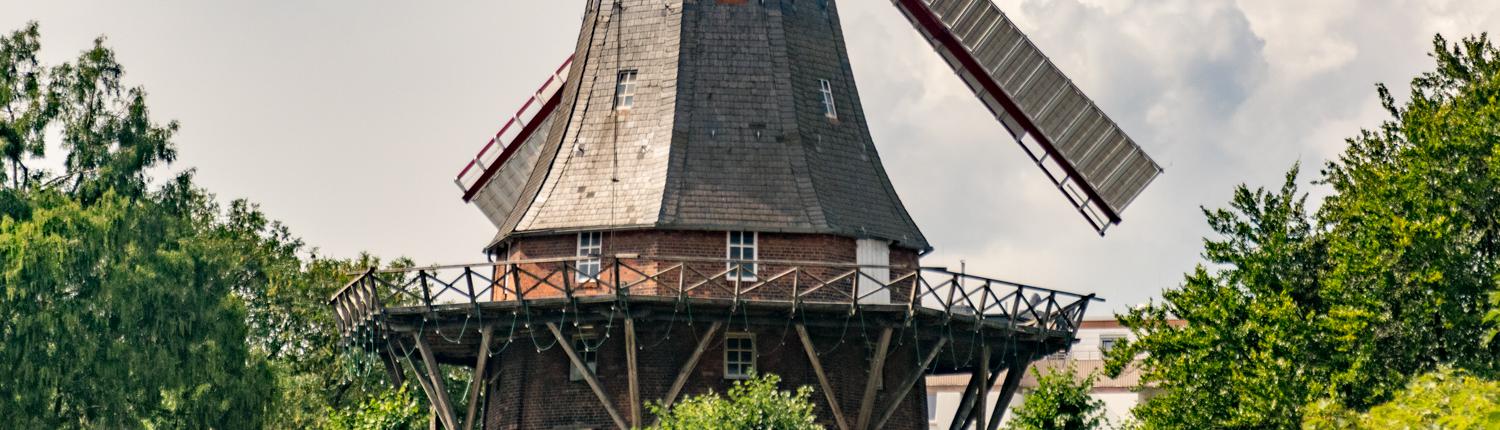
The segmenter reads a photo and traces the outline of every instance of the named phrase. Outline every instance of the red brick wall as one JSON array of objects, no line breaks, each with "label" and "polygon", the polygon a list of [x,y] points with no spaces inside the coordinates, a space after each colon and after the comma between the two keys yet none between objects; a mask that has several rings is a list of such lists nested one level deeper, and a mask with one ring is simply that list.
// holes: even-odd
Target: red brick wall
[{"label": "red brick wall", "polygon": [[[727,232],[715,231],[636,230],[604,232],[602,255],[637,254],[643,257],[677,257],[722,259],[727,257]],[[744,282],[739,285],[718,275],[727,268],[723,263],[690,262],[680,269],[672,262],[627,260],[623,264],[636,270],[622,269],[619,276],[627,282],[641,281],[645,276],[634,271],[658,275],[657,281],[631,287],[634,294],[675,294],[683,272],[687,272],[684,288],[705,279],[711,282],[690,291],[689,295],[697,297],[732,297],[735,289],[749,287]],[[757,259],[851,264],[856,262],[856,241],[851,238],[823,234],[759,233],[757,239]],[[555,297],[563,295],[563,288],[574,288],[574,295],[609,293],[591,283],[578,283],[575,276],[563,275],[564,263],[528,263],[520,266],[519,276],[513,276],[529,298]],[[514,240],[501,258],[511,261],[572,257],[576,255],[577,234],[524,237]],[[828,281],[845,274],[852,269],[823,268],[808,271],[809,278],[786,276],[766,286],[741,295],[744,299],[790,300],[794,288],[803,291],[823,281]],[[853,288],[852,283],[847,280],[833,283],[805,296],[804,300],[846,301]],[[917,254],[911,250],[893,247],[890,259],[892,266],[917,267]],[[756,269],[759,279],[767,279],[790,269],[794,264],[760,263]],[[909,297],[909,289],[892,291],[891,299],[899,303]],[[607,260],[601,278],[610,279],[614,276]],[[501,300],[515,298],[506,291],[497,291],[495,298]],[[905,271],[892,270],[891,277],[900,277]],[[502,276],[506,267],[497,267],[496,276]]]}]

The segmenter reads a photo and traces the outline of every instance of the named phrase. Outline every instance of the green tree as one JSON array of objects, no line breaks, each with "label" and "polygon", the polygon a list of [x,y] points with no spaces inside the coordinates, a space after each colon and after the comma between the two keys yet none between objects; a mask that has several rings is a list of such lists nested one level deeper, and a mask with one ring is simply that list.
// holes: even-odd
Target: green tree
[{"label": "green tree", "polygon": [[31,178],[32,173],[25,164],[30,158],[42,155],[45,149],[43,132],[56,113],[53,104],[49,102],[46,81],[46,69],[39,62],[36,55],[40,48],[38,24],[32,22],[22,29],[0,39],[0,154],[6,166],[0,169],[0,187],[9,181],[12,188],[23,187]]},{"label": "green tree", "polygon": [[423,409],[420,404],[407,388],[404,386],[399,389],[386,391],[376,396],[370,397],[356,407],[340,410],[329,409],[325,412],[331,417],[322,428],[326,430],[397,430],[421,428],[425,423]]},{"label": "green tree", "polygon": [[[1314,318],[1322,305],[1315,294],[1326,248],[1309,223],[1304,196],[1294,184],[1298,171],[1293,168],[1280,190],[1237,188],[1229,209],[1204,210],[1210,225],[1221,238],[1205,240],[1204,257],[1214,268],[1200,265],[1180,287],[1163,292],[1163,301],[1134,309],[1118,318],[1138,336],[1136,341],[1125,342],[1111,351],[1110,373],[1116,374],[1138,358],[1143,382],[1153,384],[1159,393],[1132,411],[1138,421],[1150,428],[1295,428],[1300,422],[1299,410],[1306,401],[1312,383],[1323,371],[1317,364],[1317,336]],[[1186,325],[1169,324],[1172,319],[1186,320]]]},{"label": "green tree", "polygon": [[[349,410],[366,420],[382,412],[396,394],[370,356],[338,338],[326,301],[330,286],[344,283],[351,272],[381,265],[367,254],[351,260],[321,258],[285,227],[242,199],[221,208],[212,194],[193,185],[190,171],[154,188],[146,170],[173,162],[177,124],[152,119],[143,89],[124,85],[124,70],[102,37],[73,61],[49,67],[38,62],[39,30],[34,22],[0,40],[0,176],[0,373],[0,421],[19,428],[317,428],[330,424],[331,411]],[[43,154],[48,136],[60,137],[62,171],[54,173],[26,167]],[[391,264],[411,266],[404,258]],[[392,422],[408,422],[395,414]]]},{"label": "green tree", "polygon": [[[1296,185],[1297,169],[1292,169],[1279,193],[1238,187],[1228,209],[1204,210],[1216,237],[1205,240],[1204,257],[1208,264],[1187,275],[1183,286],[1166,290],[1160,303],[1151,303],[1118,317],[1138,338],[1111,352],[1111,373],[1138,360],[1144,385],[1154,385],[1159,393],[1132,412],[1146,428],[1298,428],[1307,404],[1325,401],[1360,410],[1385,401],[1404,386],[1408,377],[1449,365],[1492,378],[1500,365],[1500,346],[1484,318],[1499,306],[1491,300],[1500,285],[1500,119],[1500,60],[1486,37],[1481,35],[1450,46],[1441,36],[1434,40],[1437,69],[1413,79],[1410,102],[1400,106],[1383,85],[1378,92],[1393,119],[1349,141],[1344,155],[1324,168],[1321,181],[1334,191],[1313,217]],[[1184,319],[1187,325],[1169,325],[1170,319]]]},{"label": "green tree", "polygon": [[1321,293],[1331,305],[1329,331],[1338,348],[1327,393],[1352,406],[1365,407],[1384,400],[1403,386],[1407,375],[1423,374],[1445,363],[1492,376],[1500,369],[1500,344],[1484,336],[1484,316],[1491,307],[1489,298],[1500,282],[1500,118],[1500,54],[1484,35],[1450,45],[1440,36],[1434,40],[1437,69],[1413,79],[1408,102],[1399,105],[1386,87],[1379,87],[1380,99],[1394,119],[1349,141],[1346,151],[1324,170],[1324,181],[1335,190],[1318,214],[1329,230],[1330,264]]},{"label": "green tree", "polygon": [[799,387],[795,393],[777,390],[781,379],[775,375],[768,374],[737,382],[729,390],[727,399],[713,392],[685,399],[666,411],[658,404],[647,405],[650,412],[661,419],[653,429],[664,430],[815,430],[823,428],[815,422],[814,406],[811,400],[812,388],[807,386]]},{"label": "green tree", "polygon": [[1038,372],[1038,388],[1025,393],[1022,405],[1013,410],[1006,427],[1011,430],[1080,430],[1097,429],[1105,424],[1103,401],[1092,397],[1090,392],[1098,376],[1094,373],[1081,377],[1071,363],[1066,366],[1047,369],[1034,368],[1033,372]]},{"label": "green tree", "polygon": [[1331,400],[1323,400],[1312,406],[1304,420],[1304,430],[1362,430],[1436,428],[1456,430],[1490,430],[1500,428],[1500,382],[1479,378],[1465,372],[1449,368],[1444,368],[1412,380],[1388,402],[1378,405],[1363,413],[1351,410]]}]

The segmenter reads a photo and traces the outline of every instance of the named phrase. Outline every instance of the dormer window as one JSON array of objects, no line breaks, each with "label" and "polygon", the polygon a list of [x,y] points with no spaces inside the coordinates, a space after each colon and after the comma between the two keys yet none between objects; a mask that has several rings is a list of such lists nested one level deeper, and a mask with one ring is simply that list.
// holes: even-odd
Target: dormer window
[{"label": "dormer window", "polygon": [[826,117],[832,120],[836,120],[838,117],[836,104],[831,83],[827,80],[820,80],[820,91],[823,108]]},{"label": "dormer window", "polygon": [[633,107],[637,84],[637,79],[638,71],[633,69],[620,71],[617,77],[617,83],[615,95],[615,109],[620,110],[625,110]]}]

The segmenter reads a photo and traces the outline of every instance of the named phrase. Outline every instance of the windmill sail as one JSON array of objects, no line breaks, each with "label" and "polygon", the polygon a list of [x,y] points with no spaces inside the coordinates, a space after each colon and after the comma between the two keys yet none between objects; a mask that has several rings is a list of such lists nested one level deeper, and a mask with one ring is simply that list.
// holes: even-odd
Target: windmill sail
[{"label": "windmill sail", "polygon": [[1019,142],[1030,156],[1101,235],[1112,225],[1120,222],[1119,214],[1163,171],[1150,157],[1084,94],[989,0],[891,0]]},{"label": "windmill sail", "polygon": [[560,101],[560,94],[572,61],[570,57],[522,106],[462,169],[454,181],[463,193],[463,200],[474,203],[498,228],[516,205],[517,197],[525,184],[552,129],[553,114]]}]

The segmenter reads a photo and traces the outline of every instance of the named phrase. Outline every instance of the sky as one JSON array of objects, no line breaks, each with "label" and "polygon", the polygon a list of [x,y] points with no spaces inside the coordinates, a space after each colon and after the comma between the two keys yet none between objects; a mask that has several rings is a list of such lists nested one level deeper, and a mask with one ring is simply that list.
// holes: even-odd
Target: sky
[{"label": "sky", "polygon": [[[1302,165],[1301,182],[1315,197],[1328,191],[1311,183],[1324,163],[1341,151],[1345,139],[1388,118],[1374,92],[1380,82],[1403,94],[1411,77],[1431,68],[1432,37],[1440,32],[1452,39],[1500,28],[1500,2],[1489,0],[996,0],[1004,12],[1167,171],[1123,213],[1124,221],[1101,239],[1085,222],[919,35],[887,0],[845,0],[838,2],[857,83],[876,146],[900,196],[937,251],[922,260],[929,265],[1068,291],[1097,293],[1108,301],[1089,310],[1099,317],[1157,298],[1201,261],[1202,239],[1210,234],[1199,207],[1223,207],[1237,184],[1274,187],[1297,162]],[[449,0],[433,2],[382,0],[150,1],[0,0],[0,32],[37,20],[42,28],[43,61],[54,64],[72,59],[102,34],[126,68],[125,82],[146,88],[155,118],[180,121],[177,162],[159,175],[195,168],[197,181],[224,200],[248,198],[326,256],[351,257],[364,250],[384,257],[407,256],[421,264],[483,261],[481,249],[495,232],[479,211],[463,203],[452,177],[567,55],[576,41],[584,1],[526,0]]]}]

